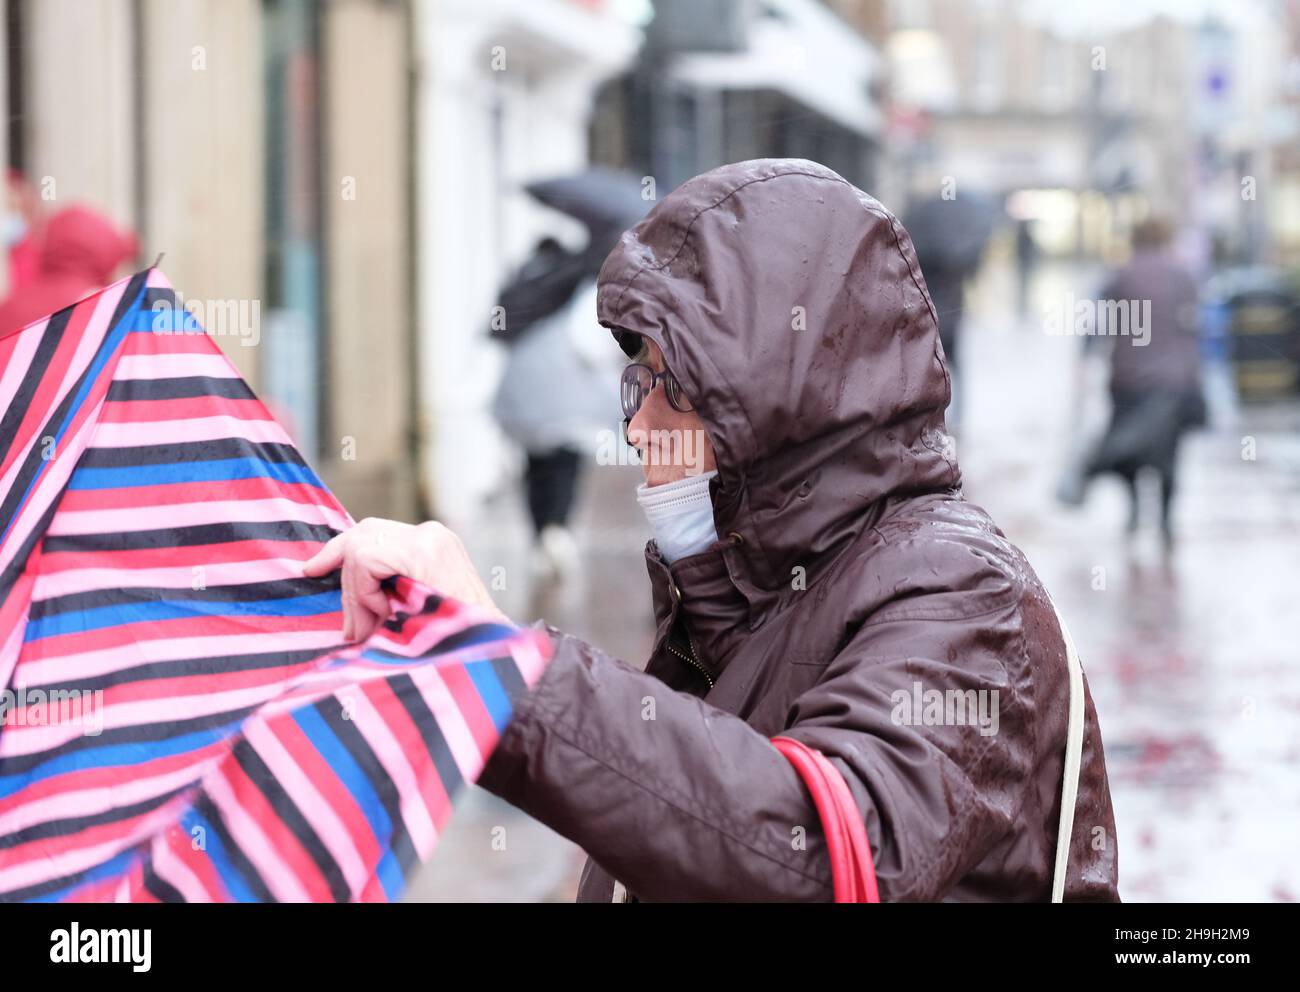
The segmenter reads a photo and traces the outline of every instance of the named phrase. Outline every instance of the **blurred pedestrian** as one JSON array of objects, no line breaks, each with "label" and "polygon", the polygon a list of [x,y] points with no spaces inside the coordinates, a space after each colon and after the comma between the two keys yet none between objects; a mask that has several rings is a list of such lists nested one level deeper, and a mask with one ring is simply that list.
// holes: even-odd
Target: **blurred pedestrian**
[{"label": "blurred pedestrian", "polygon": [[9,168],[7,176],[7,207],[4,226],[4,238],[8,259],[8,293],[21,288],[35,279],[39,269],[40,240],[43,233],[38,199],[34,190],[19,171]]},{"label": "blurred pedestrian", "polygon": [[543,238],[503,293],[494,336],[508,343],[509,353],[493,404],[493,413],[504,431],[525,450],[524,480],[527,503],[534,533],[533,572],[546,577],[561,578],[571,573],[578,563],[577,546],[569,525],[586,459],[596,450],[600,430],[615,430],[619,421],[617,398],[611,383],[614,373],[613,356],[598,347],[595,326],[595,274],[599,262],[586,252],[571,254],[552,238]]},{"label": "blurred pedestrian", "polygon": [[27,324],[69,306],[113,281],[123,266],[135,258],[138,244],[134,235],[119,228],[105,216],[88,207],[72,206],[55,213],[47,222],[41,243],[35,275],[27,283],[12,290],[0,305],[0,337],[15,332]]},{"label": "blurred pedestrian", "polygon": [[1015,252],[1017,283],[1017,313],[1022,319],[1029,313],[1029,297],[1034,273],[1037,267],[1039,252],[1038,246],[1032,230],[1032,223],[1027,219],[1019,219],[1015,225]]},{"label": "blurred pedestrian", "polygon": [[[902,221],[911,236],[938,320],[940,341],[952,380],[952,401],[947,415],[949,430],[959,431],[966,381],[962,373],[961,344],[966,285],[978,271],[987,245],[1001,212],[994,202],[982,194],[966,191],[959,194],[954,190],[950,194],[926,196],[912,203]],[[932,178],[923,174],[917,178],[918,188],[933,188]]]},{"label": "blurred pedestrian", "polygon": [[1098,295],[1096,332],[1083,339],[1086,351],[1109,348],[1111,416],[1107,430],[1084,463],[1078,480],[1065,484],[1060,495],[1066,503],[1081,503],[1087,484],[1099,475],[1111,472],[1126,482],[1130,498],[1129,533],[1136,531],[1141,518],[1139,480],[1145,469],[1158,477],[1161,532],[1166,550],[1173,545],[1173,502],[1177,487],[1177,461],[1180,442],[1186,432],[1205,423],[1206,409],[1202,391],[1196,280],[1171,249],[1172,229],[1165,219],[1153,216],[1137,224],[1132,235],[1132,260],[1112,274]]}]

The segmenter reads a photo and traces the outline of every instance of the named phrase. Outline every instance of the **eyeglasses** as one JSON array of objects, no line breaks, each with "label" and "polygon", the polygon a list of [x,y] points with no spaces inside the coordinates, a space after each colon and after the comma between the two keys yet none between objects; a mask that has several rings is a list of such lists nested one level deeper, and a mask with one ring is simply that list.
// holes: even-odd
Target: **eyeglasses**
[{"label": "eyeglasses", "polygon": [[624,368],[620,382],[620,394],[623,413],[629,420],[636,415],[645,399],[662,380],[665,388],[665,393],[671,407],[679,412],[689,412],[695,409],[685,395],[678,381],[668,370],[656,374],[651,367],[641,363],[631,363]]}]

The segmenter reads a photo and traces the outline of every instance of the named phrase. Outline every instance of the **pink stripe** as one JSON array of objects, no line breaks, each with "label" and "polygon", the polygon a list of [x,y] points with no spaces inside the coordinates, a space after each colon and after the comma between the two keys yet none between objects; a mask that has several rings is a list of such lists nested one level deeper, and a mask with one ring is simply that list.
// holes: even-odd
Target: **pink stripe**
[{"label": "pink stripe", "polygon": [[204,778],[203,787],[223,815],[223,819],[235,842],[252,863],[276,900],[282,902],[312,902],[311,898],[295,874],[289,868],[260,827],[238,800],[229,781],[220,769]]},{"label": "pink stripe", "polygon": [[184,861],[177,857],[168,842],[166,831],[156,837],[151,847],[153,869],[159,877],[179,891],[188,902],[202,903],[211,902],[213,897],[205,888],[200,880]]},{"label": "pink stripe", "polygon": [[301,577],[303,564],[299,559],[271,558],[244,562],[215,563],[201,566],[182,566],[134,569],[128,568],[86,568],[42,573],[37,577],[32,599],[39,601],[80,592],[110,588],[139,588],[152,587],[192,589],[196,577],[201,577],[207,587],[211,587],[273,581]]},{"label": "pink stripe", "polygon": [[0,550],[0,570],[8,566],[24,543],[40,522],[49,506],[61,497],[67,482],[84,448],[86,440],[92,432],[102,404],[102,399],[90,412],[88,417],[72,435],[64,435],[60,442],[61,447],[30,495],[26,504],[19,512]]},{"label": "pink stripe", "polygon": [[476,780],[484,764],[475,739],[462,712],[436,669],[430,666],[409,672],[412,682],[417,686],[443,734],[462,777],[469,781]]},{"label": "pink stripe", "polygon": [[[98,714],[104,731],[130,726],[164,725],[178,721],[260,705],[285,692],[286,682],[281,681],[223,691],[212,689],[192,694],[145,700],[134,700],[113,705],[104,705]],[[85,728],[78,721],[58,724],[33,726],[10,725],[0,737],[0,754],[6,757],[35,754],[53,749],[87,734]],[[214,687],[220,684],[220,675],[213,675],[210,682]]]},{"label": "pink stripe", "polygon": [[[0,570],[6,567],[40,520],[48,507],[61,493],[97,421],[102,401],[91,408],[75,432],[61,439],[53,461],[13,525],[0,552]],[[74,385],[81,372],[85,370],[104,337],[106,328],[126,285],[124,280],[101,292],[95,305],[95,309],[77,344],[77,348],[55,400],[56,405]],[[0,492],[8,492],[14,484],[14,476],[21,466],[21,460],[17,460],[0,483]],[[40,443],[40,436],[35,436],[27,450]]]},{"label": "pink stripe", "polygon": [[350,700],[355,704],[354,719],[357,729],[370,745],[399,792],[403,820],[408,828],[417,853],[423,858],[430,854],[437,842],[438,835],[420,789],[418,779],[397,739],[371,700],[359,686],[340,696],[340,701]]},{"label": "pink stripe", "polygon": [[22,888],[60,877],[74,875],[109,860],[175,819],[177,803],[167,803],[139,821],[129,833],[92,847],[73,848],[55,855],[36,856],[31,859],[0,867],[0,893]]},{"label": "pink stripe", "polygon": [[92,815],[159,796],[199,779],[208,765],[212,765],[221,759],[209,756],[206,761],[183,767],[161,775],[123,780],[110,787],[100,786],[84,789],[73,788],[68,791],[27,801],[0,816],[0,835],[13,833],[35,824],[54,820]]},{"label": "pink stripe", "polygon": [[43,332],[43,327],[46,322],[42,320],[42,330],[32,328],[17,334],[13,351],[7,364],[0,374],[0,414],[7,410],[12,403],[39,345]]},{"label": "pink stripe", "polygon": [[290,444],[291,439],[279,424],[272,420],[249,420],[226,415],[220,416],[147,422],[141,421],[100,423],[89,447],[117,448],[138,446],[143,443],[163,444],[236,438],[243,438],[251,441]]},{"label": "pink stripe", "polygon": [[223,354],[178,353],[140,354],[123,355],[113,377],[115,381],[189,377],[202,376],[216,378],[238,378],[239,372]]},{"label": "pink stripe", "polygon": [[125,645],[31,661],[20,660],[14,674],[15,685],[41,685],[58,682],[72,682],[118,671],[137,665],[205,657],[317,649],[323,650],[337,646],[340,638],[337,631],[306,630],[145,640]]},{"label": "pink stripe", "polygon": [[351,890],[356,893],[364,886],[370,874],[346,826],[281,742],[262,721],[253,721],[247,729],[246,739],[255,749],[274,777],[315,832],[339,867]]},{"label": "pink stripe", "polygon": [[0,689],[8,686],[23,644],[30,601],[23,611],[22,620],[14,625],[0,644]]},{"label": "pink stripe", "polygon": [[[260,500],[217,501],[156,506],[56,512],[47,530],[48,535],[76,535],[132,532],[221,523],[296,521],[311,524],[321,524],[341,530],[348,526],[343,515],[323,505],[296,502],[285,498],[274,497]],[[301,577],[301,567],[296,577]]]}]

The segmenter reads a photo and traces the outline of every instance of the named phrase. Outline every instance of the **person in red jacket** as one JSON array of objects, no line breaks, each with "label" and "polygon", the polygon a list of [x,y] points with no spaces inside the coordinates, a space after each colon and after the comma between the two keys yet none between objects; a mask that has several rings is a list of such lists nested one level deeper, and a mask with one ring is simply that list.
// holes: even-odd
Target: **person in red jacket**
[{"label": "person in red jacket", "polygon": [[48,221],[40,251],[36,275],[31,282],[15,289],[0,305],[0,338],[13,333],[30,323],[73,304],[113,281],[118,269],[136,256],[137,240],[132,233],[120,229],[108,218],[86,206],[71,206],[56,213]]}]

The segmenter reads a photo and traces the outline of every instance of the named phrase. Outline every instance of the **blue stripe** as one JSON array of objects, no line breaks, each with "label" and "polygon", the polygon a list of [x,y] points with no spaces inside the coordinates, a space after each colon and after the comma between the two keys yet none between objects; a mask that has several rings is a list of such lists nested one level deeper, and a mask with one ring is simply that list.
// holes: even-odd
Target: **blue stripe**
[{"label": "blue stripe", "polygon": [[243,903],[256,903],[260,902],[237,868],[231,863],[217,832],[203,816],[191,807],[180,817],[180,822],[193,843],[196,828],[202,831],[201,849],[211,862],[235,901]]},{"label": "blue stripe", "polygon": [[512,705],[492,666],[489,661],[475,661],[464,664],[465,669],[474,683],[499,733],[503,732],[512,715]]},{"label": "blue stripe", "polygon": [[95,490],[214,481],[226,481],[255,478],[270,478],[283,483],[304,483],[323,489],[323,485],[310,468],[291,463],[270,462],[259,458],[247,457],[195,462],[173,462],[145,465],[102,468],[77,468],[72,475],[67,488],[74,490]]},{"label": "blue stripe", "polygon": [[128,330],[132,332],[185,333],[205,333],[200,323],[181,306],[165,306],[159,309],[141,307],[133,312]]},{"label": "blue stripe", "polygon": [[79,633],[132,623],[151,622],[207,616],[215,617],[264,616],[318,616],[341,610],[341,593],[338,589],[305,596],[251,601],[165,600],[127,603],[56,614],[28,621],[24,638],[26,643],[47,637]]},{"label": "blue stripe", "polygon": [[400,869],[392,852],[389,842],[393,834],[392,823],[384,806],[364,771],[313,706],[306,706],[294,711],[292,715],[310,741],[354,798],[367,821],[373,834],[384,853],[376,870],[376,874],[390,900],[399,898],[404,883]]},{"label": "blue stripe", "polygon": [[193,732],[165,740],[120,743],[82,749],[58,755],[22,773],[0,777],[0,798],[4,798],[17,792],[36,781],[83,770],[122,766],[128,767],[179,754],[194,751],[230,736],[240,728],[243,722],[236,722],[219,727]]}]

